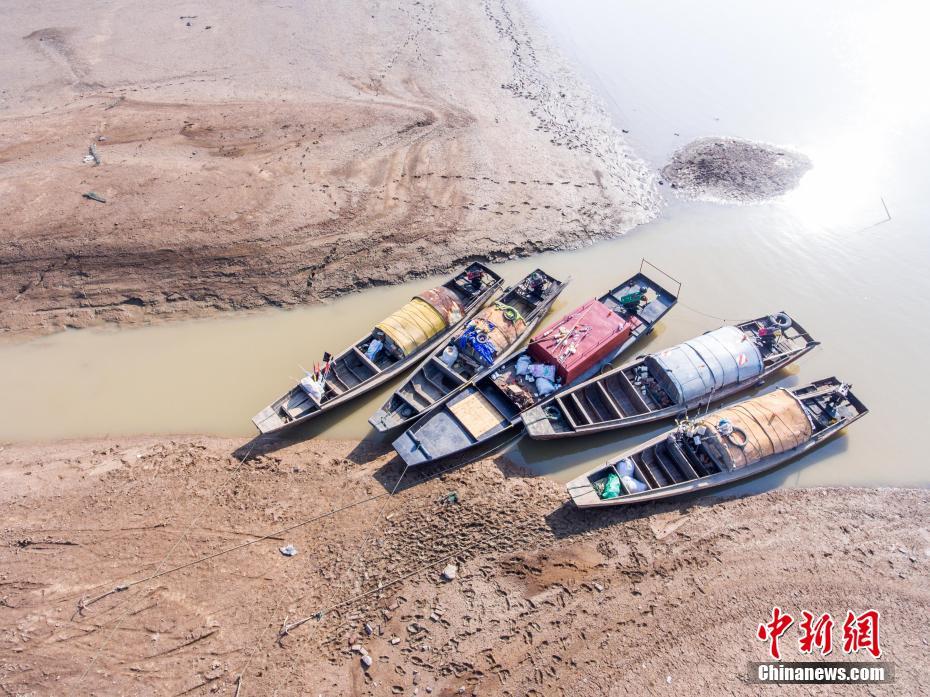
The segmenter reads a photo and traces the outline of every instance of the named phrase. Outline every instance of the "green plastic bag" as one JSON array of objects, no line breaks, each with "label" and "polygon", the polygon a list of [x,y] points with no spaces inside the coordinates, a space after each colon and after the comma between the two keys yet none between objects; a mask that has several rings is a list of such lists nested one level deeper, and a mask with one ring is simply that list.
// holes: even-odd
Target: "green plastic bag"
[{"label": "green plastic bag", "polygon": [[603,486],[603,489],[600,493],[600,499],[610,499],[619,497],[622,492],[620,478],[614,473],[612,472],[608,474]]}]

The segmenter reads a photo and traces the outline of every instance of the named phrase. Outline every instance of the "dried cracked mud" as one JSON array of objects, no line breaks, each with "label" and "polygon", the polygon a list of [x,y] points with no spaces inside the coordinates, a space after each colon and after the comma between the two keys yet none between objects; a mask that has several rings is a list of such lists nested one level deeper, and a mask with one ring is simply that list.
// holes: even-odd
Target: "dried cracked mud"
[{"label": "dried cracked mud", "polygon": [[[234,694],[241,681],[241,694],[630,695],[686,689],[699,694],[758,694],[758,687],[746,683],[749,660],[766,660],[767,646],[754,635],[776,604],[797,618],[804,609],[845,617],[846,610],[881,609],[883,659],[896,664],[894,694],[927,694],[925,623],[930,607],[930,549],[922,516],[930,494],[920,490],[821,489],[781,491],[716,503],[707,498],[624,510],[582,512],[565,503],[564,489],[549,479],[523,476],[501,459],[473,463],[457,469],[409,473],[390,497],[402,465],[380,446],[316,440],[252,454],[244,463],[230,454],[249,452],[239,441],[197,439],[62,443],[55,446],[8,446],[0,452],[4,528],[0,550],[1,683],[8,694]],[[781,642],[785,660],[803,660],[793,628]],[[830,687],[780,686],[785,695],[832,694]],[[174,571],[178,567],[267,535],[267,539]],[[855,686],[850,694],[882,694],[885,688]],[[456,578],[446,582],[440,573],[451,562]],[[287,543],[298,548],[293,558],[278,552]],[[309,617],[283,637],[280,629]]]}]

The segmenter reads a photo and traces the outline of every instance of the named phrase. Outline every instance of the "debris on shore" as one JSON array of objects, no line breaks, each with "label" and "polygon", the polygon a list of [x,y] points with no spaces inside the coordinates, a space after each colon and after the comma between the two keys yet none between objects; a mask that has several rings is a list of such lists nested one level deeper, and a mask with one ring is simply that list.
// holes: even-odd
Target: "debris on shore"
[{"label": "debris on shore", "polygon": [[680,195],[688,199],[738,203],[758,202],[782,195],[796,187],[803,176],[812,166],[810,159],[803,154],[775,146],[741,139],[708,137],[695,140],[676,152],[660,173]]}]

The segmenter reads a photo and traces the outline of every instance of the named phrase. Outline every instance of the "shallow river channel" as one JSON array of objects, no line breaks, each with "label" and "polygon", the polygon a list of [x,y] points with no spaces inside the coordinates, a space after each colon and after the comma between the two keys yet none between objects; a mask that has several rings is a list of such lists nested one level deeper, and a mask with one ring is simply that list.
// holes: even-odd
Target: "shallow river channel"
[{"label": "shallow river channel", "polygon": [[[704,134],[738,136],[792,147],[810,156],[815,165],[796,191],[775,202],[745,206],[679,201],[667,190],[668,204],[659,219],[620,238],[577,251],[545,254],[494,267],[510,282],[537,266],[558,277],[573,277],[550,318],[595,296],[634,272],[644,257],[683,283],[681,301],[639,351],[659,349],[731,321],[788,310],[823,345],[778,378],[778,384],[793,385],[832,375],[850,382],[872,413],[825,446],[748,487],[759,489],[785,485],[927,485],[930,480],[919,436],[928,428],[926,351],[930,343],[927,301],[930,296],[930,218],[926,197],[930,96],[919,87],[930,50],[920,33],[930,19],[920,4],[902,5],[896,13],[884,5],[780,3],[768,14],[748,3],[632,3],[536,1],[539,18],[554,30],[553,40],[577,64],[639,153],[658,169],[676,148]],[[325,350],[338,351],[419,290],[435,284],[431,279],[363,292],[324,305],[130,329],[68,332],[32,341],[0,345],[0,440],[31,441],[67,437],[189,433],[246,436],[254,432],[249,417],[289,386]],[[552,443],[521,440],[506,455],[536,473],[565,479],[668,426],[631,433]],[[367,419],[395,383],[303,429],[304,435],[357,439],[370,435]]]}]

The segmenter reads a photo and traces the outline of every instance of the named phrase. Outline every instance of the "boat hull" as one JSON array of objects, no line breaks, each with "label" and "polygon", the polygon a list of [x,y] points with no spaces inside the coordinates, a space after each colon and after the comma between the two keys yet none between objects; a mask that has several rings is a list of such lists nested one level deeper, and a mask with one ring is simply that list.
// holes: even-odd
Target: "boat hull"
[{"label": "boat hull", "polygon": [[[499,366],[505,362],[516,353],[537,328],[567,285],[569,281],[560,282],[551,279],[556,285],[544,302],[534,309],[532,318],[520,334],[497,358],[492,365],[479,372],[469,380],[435,400],[427,407],[405,419],[398,420],[396,414],[391,411],[391,404],[397,392],[369,418],[369,424],[381,434],[397,433],[409,427],[429,414],[433,413],[479,379],[491,373]],[[430,352],[417,367],[417,371],[421,370],[434,358],[439,356],[449,341],[447,336],[447,340]],[[506,290],[501,297],[506,297]]]},{"label": "boat hull", "polygon": [[[586,400],[595,399],[600,402],[601,408],[610,407],[616,415],[620,410],[616,403],[618,386],[624,379],[624,374],[643,362],[642,357],[565,390],[525,412],[521,417],[527,428],[527,433],[531,438],[539,440],[551,440],[574,437],[640,426],[668,419],[685,417],[689,412],[703,409],[764,384],[771,376],[800,359],[819,346],[800,325],[794,324],[795,340],[800,344],[789,353],[766,364],[762,372],[748,379],[720,388],[684,403],[639,413],[633,413],[619,418],[603,419],[588,423],[570,421],[565,409],[566,400],[578,399],[577,408],[590,415],[596,407]],[[764,318],[758,318],[735,326],[746,326],[759,322]],[[550,419],[550,412],[555,406],[555,415]]]},{"label": "boat hull", "polygon": [[[624,459],[635,468],[635,476],[641,483],[656,478],[655,469],[665,467],[654,457],[676,430],[667,431],[635,447],[613,456],[606,464],[593,468],[568,483],[566,488],[574,504],[580,508],[598,508],[643,503],[695,494],[717,489],[768,473],[799,457],[822,444],[868,413],[868,409],[841,383],[834,378],[829,378],[789,391],[799,403],[809,399],[811,403],[816,399],[838,393],[837,388],[846,389],[843,393],[845,401],[845,414],[834,423],[818,429],[806,440],[793,448],[767,456],[743,466],[719,471],[703,476],[697,476],[661,486],[648,485],[650,489],[637,493],[627,493],[611,498],[601,498],[595,486]],[[729,409],[742,405],[770,398],[766,396],[738,403]],[[750,410],[741,407],[742,411],[748,414]]]},{"label": "boat hull", "polygon": [[[336,395],[328,398],[296,415],[290,413],[288,407],[292,400],[303,400],[300,404],[308,404],[308,399],[300,386],[296,386],[256,414],[251,420],[262,435],[278,434],[292,429],[353,400],[373,390],[416,366],[423,356],[458,330],[499,293],[503,282],[500,276],[481,264],[473,264],[465,271],[453,277],[447,284],[459,282],[468,270],[480,269],[492,279],[463,308],[461,320],[433,336],[414,352],[400,360],[379,370],[366,379]],[[336,361],[348,355],[355,349],[359,360],[371,366],[371,372],[375,371],[375,366],[357,351],[356,347],[371,338],[370,334],[361,338],[337,356]]]}]

